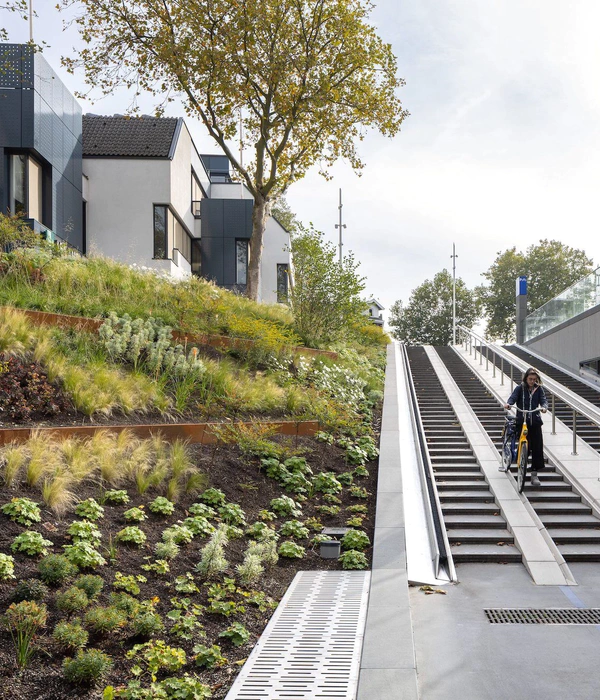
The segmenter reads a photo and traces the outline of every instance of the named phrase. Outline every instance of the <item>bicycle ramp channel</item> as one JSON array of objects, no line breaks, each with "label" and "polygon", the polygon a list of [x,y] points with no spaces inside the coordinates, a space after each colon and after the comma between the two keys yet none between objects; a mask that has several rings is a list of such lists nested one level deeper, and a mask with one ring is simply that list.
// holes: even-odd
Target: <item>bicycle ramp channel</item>
[{"label": "bicycle ramp channel", "polygon": [[[544,471],[539,473],[542,488],[532,489],[527,484],[523,495],[531,505],[566,562],[600,562],[600,501],[599,460],[593,439],[590,444],[584,440],[587,436],[579,434],[579,425],[584,421],[578,419],[577,434],[584,439],[577,443],[577,454],[573,454],[573,436],[569,426],[558,418],[559,411],[557,398],[556,434],[551,433],[551,413],[545,415],[544,444],[548,463]],[[439,350],[454,378],[472,403],[490,437],[500,450],[500,433],[504,412],[501,404],[511,392],[509,355],[496,358],[496,371],[491,365],[486,372],[485,361],[481,363],[465,348],[448,348]],[[525,362],[514,359],[513,376],[519,377]],[[504,370],[504,376],[497,370],[501,363]],[[565,404],[565,411],[572,412]]]}]

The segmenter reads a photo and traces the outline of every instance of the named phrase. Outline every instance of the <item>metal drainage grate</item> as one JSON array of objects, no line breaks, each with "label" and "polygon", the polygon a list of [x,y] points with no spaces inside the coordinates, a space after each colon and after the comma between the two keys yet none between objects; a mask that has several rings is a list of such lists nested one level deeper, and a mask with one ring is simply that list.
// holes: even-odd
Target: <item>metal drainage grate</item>
[{"label": "metal drainage grate", "polygon": [[370,572],[298,572],[266,628],[227,695],[225,700],[274,700],[319,698],[323,700],[343,699],[352,700],[356,694],[360,657],[366,617]]},{"label": "metal drainage grate", "polygon": [[548,609],[484,609],[489,622],[493,624],[549,624],[594,625],[600,624],[600,608],[587,609],[571,608],[552,608]]}]

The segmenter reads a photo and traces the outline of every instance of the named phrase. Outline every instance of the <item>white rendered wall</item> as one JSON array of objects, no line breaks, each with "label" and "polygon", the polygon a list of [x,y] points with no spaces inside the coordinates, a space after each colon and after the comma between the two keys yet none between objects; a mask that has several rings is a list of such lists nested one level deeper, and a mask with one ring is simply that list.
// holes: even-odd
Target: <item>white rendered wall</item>
[{"label": "white rendered wall", "polygon": [[171,161],[170,193],[170,202],[174,210],[192,235],[196,236],[195,229],[196,221],[191,210],[191,185],[192,181],[191,168],[191,156],[194,149],[192,140],[186,125],[182,124],[174,155]]},{"label": "white rendered wall", "polygon": [[128,264],[134,264],[170,272],[171,262],[163,260],[153,260],[153,204],[168,204],[170,200],[170,161],[144,158],[129,159],[84,158],[84,170],[88,178],[87,221],[87,249],[89,254],[100,254]]},{"label": "white rendered wall", "polygon": [[212,183],[210,186],[210,190],[209,197],[212,199],[253,199],[252,195],[246,187],[239,183]]},{"label": "white rendered wall", "polygon": [[261,262],[261,279],[259,301],[266,303],[277,303],[277,264],[290,264],[290,253],[288,249],[290,244],[290,234],[272,217],[268,217],[265,229],[263,251]]}]

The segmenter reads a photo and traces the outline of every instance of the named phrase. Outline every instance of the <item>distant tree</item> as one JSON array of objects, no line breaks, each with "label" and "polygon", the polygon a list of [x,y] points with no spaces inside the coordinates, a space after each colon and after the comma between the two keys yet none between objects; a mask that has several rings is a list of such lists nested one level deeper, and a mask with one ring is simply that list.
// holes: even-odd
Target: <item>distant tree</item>
[{"label": "distant tree", "polygon": [[[107,95],[124,85],[136,96],[145,89],[165,103],[181,96],[187,114],[200,119],[254,198],[247,290],[250,298],[257,299],[265,225],[272,203],[316,163],[325,176],[333,163],[343,157],[355,170],[363,167],[355,145],[371,127],[390,137],[397,133],[406,114],[395,92],[402,84],[392,50],[377,34],[370,17],[372,6],[369,0],[147,0],[60,0],[60,7],[81,7],[75,19],[85,45],[74,59],[62,59],[70,71],[83,66],[87,83]],[[244,164],[236,152],[240,120],[243,126],[243,141],[253,156]]]},{"label": "distant tree", "polygon": [[294,272],[294,282],[290,290],[290,298],[294,319],[295,330],[302,338],[306,345],[316,347],[351,336],[355,327],[364,325],[364,313],[368,305],[361,299],[361,294],[365,288],[365,278],[359,276],[357,270],[359,265],[351,252],[343,258],[343,265],[338,264],[336,246],[324,240],[323,234],[312,229],[303,229],[300,233],[292,237],[292,248]]},{"label": "distant tree", "polygon": [[[399,300],[391,306],[388,324],[392,329],[392,335],[397,339],[409,345],[446,345],[452,342],[452,275],[445,269],[435,275],[433,280],[427,280],[413,290],[406,306]],[[456,278],[456,324],[472,327],[478,318],[479,308],[475,293],[467,288],[462,279]]]},{"label": "distant tree", "polygon": [[528,305],[530,312],[535,310],[593,270],[593,260],[587,257],[583,250],[572,248],[558,241],[543,239],[536,245],[531,245],[525,253],[517,252],[515,247],[499,252],[494,262],[483,276],[488,283],[479,287],[477,291],[487,322],[487,336],[508,342],[514,340],[516,323],[515,287],[517,277],[524,275],[528,278]]},{"label": "distant tree", "polygon": [[[25,19],[27,19],[27,15],[28,9],[27,0],[0,0],[0,11],[3,10],[20,14]],[[8,41],[9,37],[6,28],[0,26],[0,42]],[[0,68],[1,66],[1,55],[0,57]]]},{"label": "distant tree", "polygon": [[301,224],[297,218],[296,214],[292,210],[284,196],[280,196],[273,205],[271,210],[271,214],[288,232],[293,233],[298,231]]}]

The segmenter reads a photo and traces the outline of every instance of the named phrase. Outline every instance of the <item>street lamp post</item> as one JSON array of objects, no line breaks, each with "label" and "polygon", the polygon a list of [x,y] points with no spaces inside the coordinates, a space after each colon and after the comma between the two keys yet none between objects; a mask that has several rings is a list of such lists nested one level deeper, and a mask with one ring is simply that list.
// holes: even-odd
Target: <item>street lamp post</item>
[{"label": "street lamp post", "polygon": [[453,242],[453,254],[450,256],[453,260],[453,276],[452,299],[452,327],[453,345],[456,345],[456,258],[458,257],[455,252],[455,245]]},{"label": "street lamp post", "polygon": [[339,192],[339,204],[338,208],[339,212],[339,223],[334,226],[337,230],[339,227],[339,264],[341,267],[343,258],[342,249],[343,245],[342,238],[342,229],[346,228],[346,224],[342,224],[342,210],[343,206],[342,201],[342,190],[340,187]]}]

